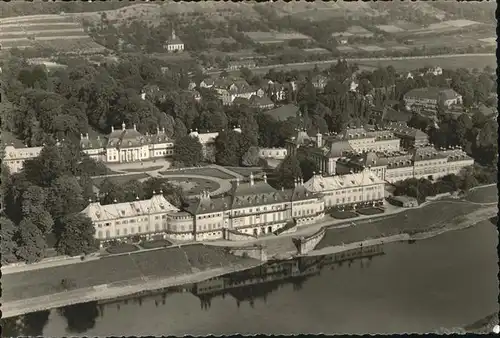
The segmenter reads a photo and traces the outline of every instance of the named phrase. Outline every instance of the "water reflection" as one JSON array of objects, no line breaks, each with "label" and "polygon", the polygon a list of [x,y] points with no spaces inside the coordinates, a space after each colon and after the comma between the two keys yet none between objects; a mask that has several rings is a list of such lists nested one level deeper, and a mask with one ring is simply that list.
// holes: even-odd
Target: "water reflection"
[{"label": "water reflection", "polygon": [[[341,265],[345,261],[360,260],[364,265],[375,256],[384,254],[383,245],[378,246],[367,247],[330,255],[311,257],[301,257],[290,260],[269,262],[258,267],[206,280],[202,282],[167,288],[119,298],[111,301],[91,302],[62,307],[56,310],[66,321],[67,325],[66,332],[70,333],[81,334],[91,329],[95,326],[97,318],[103,316],[105,305],[116,304],[116,308],[119,312],[121,305],[127,305],[131,302],[141,306],[145,297],[152,299],[156,307],[166,304],[166,300],[170,295],[188,292],[199,298],[201,309],[206,310],[210,309],[213,299],[217,297],[224,298],[228,295],[235,300],[238,307],[246,301],[253,309],[256,299],[262,299],[265,303],[269,295],[287,284],[293,284],[293,291],[300,291],[308,279],[320,273],[326,267],[334,269],[335,265]],[[49,318],[50,311],[44,311],[2,320],[5,335],[10,337],[19,336],[40,336]]]},{"label": "water reflection", "polygon": [[72,333],[83,333],[95,326],[96,319],[99,315],[98,302],[91,302],[85,303],[72,305],[64,307],[58,309],[58,312],[66,319],[67,323],[67,332]]},{"label": "water reflection", "polygon": [[37,336],[43,336],[43,330],[48,321],[50,313],[50,310],[31,313],[23,316],[3,319],[1,320],[2,327],[2,337]]}]

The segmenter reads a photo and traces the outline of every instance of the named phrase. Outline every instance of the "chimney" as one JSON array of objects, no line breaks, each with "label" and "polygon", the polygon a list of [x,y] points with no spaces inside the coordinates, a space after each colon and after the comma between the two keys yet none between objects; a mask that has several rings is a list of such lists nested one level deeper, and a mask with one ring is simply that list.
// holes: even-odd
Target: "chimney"
[{"label": "chimney", "polygon": [[126,125],[125,122],[122,122],[122,130],[125,130],[126,129]]},{"label": "chimney", "polygon": [[80,134],[80,138],[82,141],[83,137],[83,134],[81,132]]},{"label": "chimney", "polygon": [[250,173],[250,178],[249,176],[250,180],[250,185],[253,186],[254,184],[254,178],[253,173]]},{"label": "chimney", "polygon": [[296,177],[294,180],[294,187],[297,187],[298,183],[298,179]]},{"label": "chimney", "polygon": [[157,127],[157,134],[161,133],[160,132],[160,129],[158,125]]},{"label": "chimney", "polygon": [[303,185],[304,183],[302,176],[300,179],[300,185]]},{"label": "chimney", "polygon": [[239,182],[239,178],[236,178],[236,186],[239,186],[240,180]]},{"label": "chimney", "polygon": [[162,131],[165,135],[166,132],[164,131],[166,130],[164,126],[162,129]]},{"label": "chimney", "polygon": [[266,173],[264,173],[263,178],[264,183],[267,183],[267,177]]},{"label": "chimney", "polygon": [[87,132],[86,134],[86,138],[88,141],[89,137],[89,134]]},{"label": "chimney", "polygon": [[136,132],[137,128],[136,130],[136,124],[133,124],[133,128]]},{"label": "chimney", "polygon": [[111,132],[114,132],[114,126],[111,126]]},{"label": "chimney", "polygon": [[282,185],[281,189],[282,193],[284,191],[284,187]]}]

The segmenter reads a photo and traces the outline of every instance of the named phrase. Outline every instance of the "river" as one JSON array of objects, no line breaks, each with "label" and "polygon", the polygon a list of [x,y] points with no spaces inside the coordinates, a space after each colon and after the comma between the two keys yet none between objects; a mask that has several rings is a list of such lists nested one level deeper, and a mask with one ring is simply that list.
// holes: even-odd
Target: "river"
[{"label": "river", "polygon": [[[472,228],[448,233],[412,244],[406,243],[394,243],[383,246],[384,255],[332,264],[308,262],[303,276],[241,288],[229,289],[197,296],[191,291],[192,285],[160,292],[156,294],[101,304],[95,302],[35,313],[2,321],[4,328],[3,336],[35,335],[52,336],[85,335],[113,336],[124,335],[164,335],[253,334],[257,333],[280,334],[315,333],[339,334],[427,332],[443,328],[463,327],[498,310],[498,261],[497,254],[498,232],[491,222],[485,221]],[[232,283],[246,279],[250,273],[229,276]],[[220,279],[199,286],[221,288]],[[273,267],[293,266],[293,260]]]}]

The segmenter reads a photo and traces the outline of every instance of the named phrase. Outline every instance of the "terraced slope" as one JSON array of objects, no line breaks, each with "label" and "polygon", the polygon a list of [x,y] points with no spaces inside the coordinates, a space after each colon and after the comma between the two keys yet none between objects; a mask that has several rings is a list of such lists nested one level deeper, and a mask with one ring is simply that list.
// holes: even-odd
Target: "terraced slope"
[{"label": "terraced slope", "polygon": [[13,48],[23,49],[26,48],[51,48],[61,52],[98,52],[104,50],[104,47],[94,42],[84,30],[81,24],[64,15],[35,15],[31,16],[12,17],[0,19],[0,43],[1,49],[7,50]]}]

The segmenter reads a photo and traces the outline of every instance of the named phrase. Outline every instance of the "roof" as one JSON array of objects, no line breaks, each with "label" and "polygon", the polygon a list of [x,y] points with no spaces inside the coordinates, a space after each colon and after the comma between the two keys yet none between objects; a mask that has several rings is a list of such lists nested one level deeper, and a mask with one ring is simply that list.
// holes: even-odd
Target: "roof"
[{"label": "roof", "polygon": [[15,160],[32,158],[37,157],[40,153],[42,151],[43,147],[32,147],[16,148],[11,145],[7,145],[9,146],[5,146],[5,148],[3,152],[4,154],[4,160]]},{"label": "roof", "polygon": [[413,157],[413,161],[415,162],[420,161],[424,161],[434,159],[443,159],[447,158],[447,155],[435,149],[434,147],[430,146],[426,146],[422,147],[418,147],[416,148],[412,151]]},{"label": "roof", "polygon": [[250,103],[251,105],[260,106],[265,106],[274,105],[273,101],[268,97],[266,96],[259,97],[258,95],[252,95],[252,97],[250,99]]},{"label": "roof", "polygon": [[428,135],[420,130],[415,128],[410,127],[405,124],[401,123],[396,123],[392,122],[394,123],[389,123],[387,126],[388,130],[391,130],[397,137],[402,138],[410,138],[419,139],[428,138]]},{"label": "roof", "polygon": [[98,202],[91,203],[81,212],[96,222],[103,221],[134,217],[159,213],[166,213],[179,210],[165,199],[163,195],[158,194],[147,200],[139,200],[132,202],[117,203],[106,205],[102,205]]},{"label": "roof", "polygon": [[354,150],[350,144],[346,141],[333,141],[335,142],[331,142],[331,143],[325,154],[327,157],[332,158],[341,157],[347,152],[353,152]]},{"label": "roof", "polygon": [[288,104],[265,112],[265,115],[266,114],[273,117],[274,118],[279,121],[284,121],[291,117],[294,118],[298,116],[300,111],[299,107],[295,105],[291,104]]},{"label": "roof", "polygon": [[431,87],[426,88],[418,88],[411,90],[404,95],[405,98],[428,99],[437,100],[441,98],[447,100],[456,98],[459,94],[454,91],[453,89],[443,88]]},{"label": "roof", "polygon": [[193,137],[197,137],[199,141],[202,145],[215,142],[215,140],[218,136],[219,134],[218,132],[214,132],[210,133],[211,132],[203,133],[198,133],[198,131],[192,131],[189,135]]},{"label": "roof", "polygon": [[314,175],[311,179],[304,183],[304,187],[311,192],[319,192],[343,189],[353,187],[360,187],[378,184],[384,184],[384,181],[379,178],[369,169],[364,169],[363,171],[344,175],[338,175],[325,177],[320,175]]},{"label": "roof", "polygon": [[405,122],[405,123],[409,121],[410,120],[412,115],[403,111],[394,109],[390,107],[386,107],[383,112],[382,115],[382,120],[388,121]]}]

